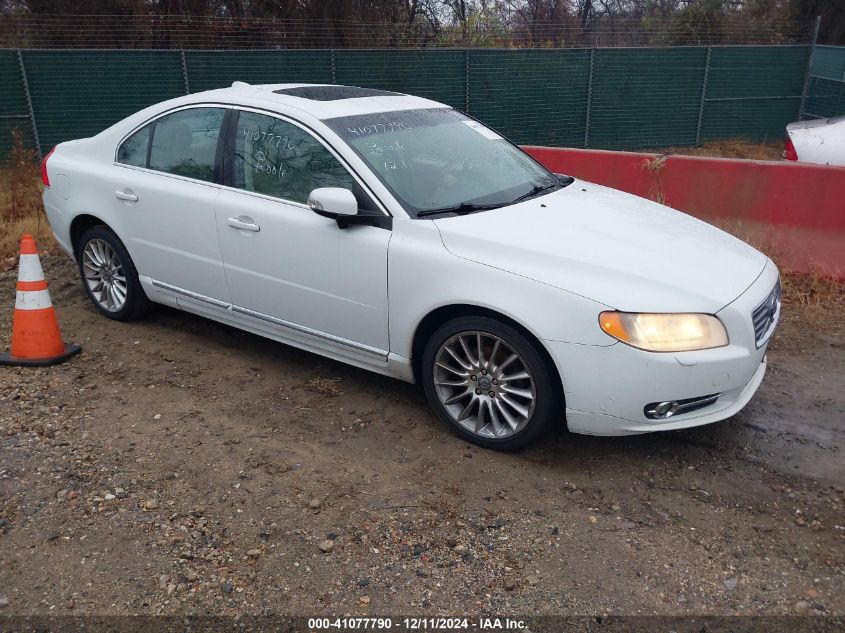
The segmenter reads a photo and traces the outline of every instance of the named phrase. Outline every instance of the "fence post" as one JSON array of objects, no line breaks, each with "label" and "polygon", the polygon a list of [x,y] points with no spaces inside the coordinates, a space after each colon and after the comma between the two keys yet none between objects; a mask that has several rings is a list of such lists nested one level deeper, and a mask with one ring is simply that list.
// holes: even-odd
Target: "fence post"
[{"label": "fence post", "polygon": [[34,142],[39,158],[43,158],[37,127],[31,95],[21,49],[17,49],[17,55],[21,78],[22,86],[24,90],[32,132]]},{"label": "fence post", "polygon": [[702,83],[702,87],[699,111],[696,131],[695,144],[696,147],[700,146],[701,142],[701,133],[706,101],[707,90],[711,65],[712,45],[707,47],[705,68]]},{"label": "fence post", "polygon": [[180,49],[181,64],[182,74],[185,92],[186,95],[191,93],[190,92],[188,74],[187,69],[186,58],[184,49]]},{"label": "fence post", "polygon": [[806,103],[808,95],[810,80],[810,76],[812,72],[812,67],[821,21],[821,17],[819,14],[816,18],[810,52],[802,91],[802,95],[800,103],[798,120],[802,120],[804,117]]},{"label": "fence post", "polygon": [[464,112],[469,115],[470,97],[470,53],[469,48],[465,48],[465,107]]},{"label": "fence post", "polygon": [[337,84],[336,75],[336,67],[335,54],[335,50],[333,47],[330,51],[330,60],[331,80],[332,84]]},{"label": "fence post", "polygon": [[589,140],[591,117],[592,96],[594,72],[594,66],[595,48],[590,48],[587,99],[585,121],[584,144],[586,150],[589,146]]}]

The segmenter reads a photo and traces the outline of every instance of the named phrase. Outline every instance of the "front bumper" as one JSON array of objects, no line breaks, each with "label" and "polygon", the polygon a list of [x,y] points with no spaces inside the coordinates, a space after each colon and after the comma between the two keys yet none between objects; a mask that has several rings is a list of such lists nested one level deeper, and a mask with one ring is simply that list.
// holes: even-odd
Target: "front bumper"
[{"label": "front bumper", "polygon": [[[574,432],[598,435],[626,435],[699,426],[728,418],[743,408],[753,396],[762,381],[766,368],[765,356],[769,341],[757,348],[751,314],[772,290],[778,278],[777,268],[770,262],[760,276],[745,292],[718,313],[728,332],[730,345],[715,349],[678,353],[654,353],[642,351],[621,343],[603,347],[544,341],[561,374],[566,400],[566,416],[569,429]],[[705,407],[665,419],[647,419],[643,408],[649,403],[697,398],[716,393],[722,394],[715,402]]]},{"label": "front bumper", "polygon": [[736,414],[750,401],[760,385],[765,374],[767,364],[765,358],[747,384],[740,389],[725,393],[712,405],[691,413],[663,420],[648,420],[648,423],[637,422],[607,414],[585,412],[567,408],[566,413],[567,423],[570,430],[577,433],[606,436],[639,434],[660,431],[675,430],[705,425],[723,420]]}]

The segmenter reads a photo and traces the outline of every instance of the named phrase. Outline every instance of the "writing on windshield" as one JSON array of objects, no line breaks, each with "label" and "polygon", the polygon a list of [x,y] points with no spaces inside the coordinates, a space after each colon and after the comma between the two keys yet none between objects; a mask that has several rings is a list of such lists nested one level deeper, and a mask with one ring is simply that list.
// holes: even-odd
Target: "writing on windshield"
[{"label": "writing on windshield", "polygon": [[336,118],[325,121],[370,167],[411,215],[422,217],[442,213],[461,213],[491,209],[549,190],[558,185],[555,176],[494,131],[450,108],[434,108]]}]

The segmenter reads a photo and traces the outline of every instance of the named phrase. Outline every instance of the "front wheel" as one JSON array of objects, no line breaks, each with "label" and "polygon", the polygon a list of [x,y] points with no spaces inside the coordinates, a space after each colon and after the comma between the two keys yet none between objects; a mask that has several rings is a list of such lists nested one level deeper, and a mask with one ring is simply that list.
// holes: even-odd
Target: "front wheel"
[{"label": "front wheel", "polygon": [[523,447],[537,437],[547,425],[556,404],[556,392],[546,364],[532,341],[512,327],[487,317],[461,317],[445,323],[431,336],[424,351],[421,369],[423,385],[430,403],[437,413],[458,435],[471,442],[496,450],[515,450]]}]

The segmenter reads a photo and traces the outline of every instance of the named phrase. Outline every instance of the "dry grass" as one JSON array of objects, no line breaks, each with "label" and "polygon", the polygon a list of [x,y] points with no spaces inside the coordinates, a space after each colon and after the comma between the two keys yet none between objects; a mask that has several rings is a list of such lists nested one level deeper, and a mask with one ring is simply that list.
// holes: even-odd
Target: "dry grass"
[{"label": "dry grass", "polygon": [[643,163],[643,167],[653,174],[655,179],[655,184],[649,192],[648,197],[659,204],[666,204],[666,198],[662,188],[660,176],[666,164],[667,154],[659,154],[654,158]]},{"label": "dry grass", "polygon": [[41,250],[50,250],[56,246],[44,213],[41,197],[40,170],[36,153],[24,147],[21,135],[13,131],[14,146],[0,169],[0,254],[4,269],[14,264],[14,259],[17,255],[19,241],[22,234],[29,233],[35,236]]},{"label": "dry grass", "polygon": [[[0,219],[0,252],[3,256],[0,260],[0,271],[16,267],[21,235],[27,233],[33,235],[36,239],[38,247],[41,252],[54,250],[57,246],[45,218],[36,216],[32,216],[15,220],[6,220]],[[0,204],[2,204],[2,195],[0,195]]]},{"label": "dry grass", "polygon": [[782,159],[783,145],[782,141],[768,142],[764,143],[747,141],[742,139],[727,139],[725,140],[708,142],[698,147],[680,147],[661,149],[657,153],[710,157],[732,158],[762,160],[777,161]]},{"label": "dry grass", "polygon": [[317,377],[311,379],[306,382],[306,386],[310,390],[325,396],[332,397],[337,397],[343,395],[343,391],[336,385],[340,382],[340,378],[327,378]]},{"label": "dry grass", "polygon": [[658,174],[662,171],[665,166],[667,158],[667,154],[659,154],[654,158],[650,160],[645,161],[643,165],[649,171],[654,174]]},{"label": "dry grass", "polygon": [[802,274],[786,272],[782,274],[783,299],[786,309],[792,312],[805,323],[820,328],[824,328],[834,334],[841,334],[843,327],[842,317],[845,313],[845,283],[828,275],[817,273]]}]

